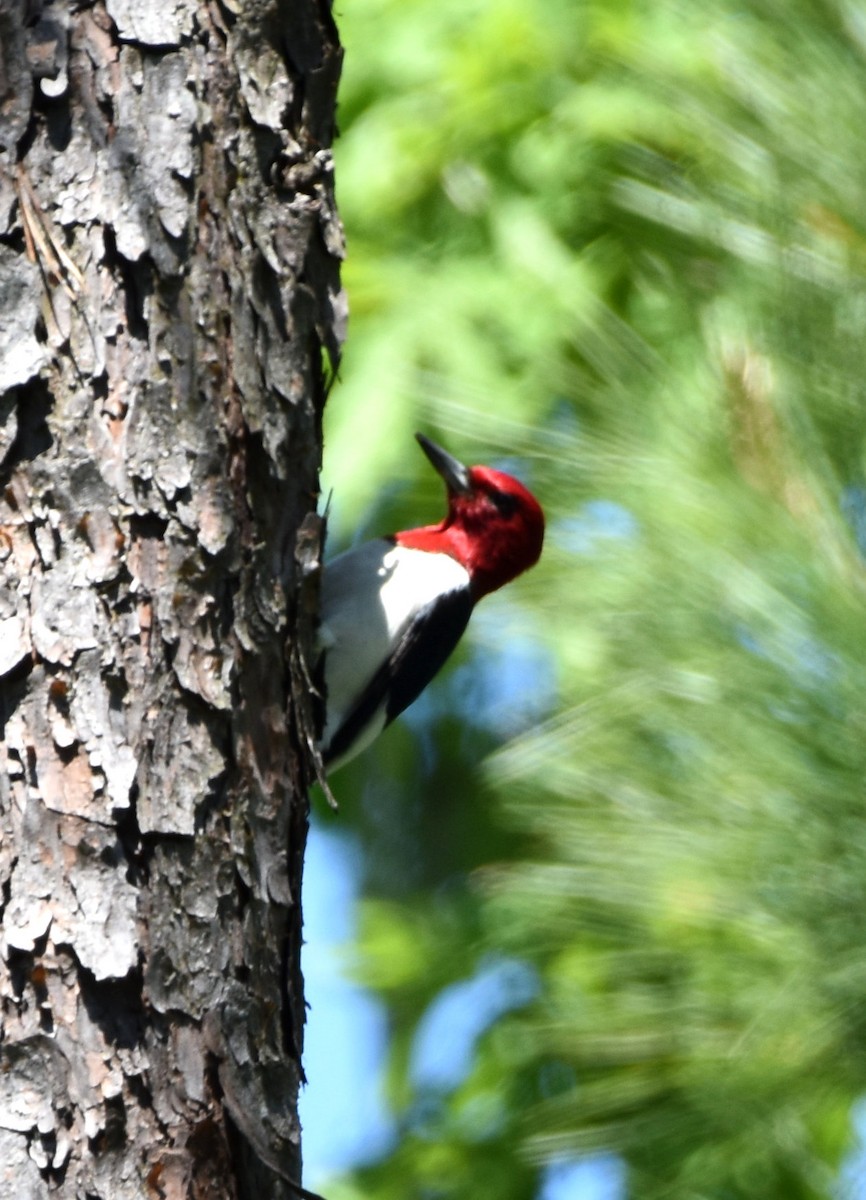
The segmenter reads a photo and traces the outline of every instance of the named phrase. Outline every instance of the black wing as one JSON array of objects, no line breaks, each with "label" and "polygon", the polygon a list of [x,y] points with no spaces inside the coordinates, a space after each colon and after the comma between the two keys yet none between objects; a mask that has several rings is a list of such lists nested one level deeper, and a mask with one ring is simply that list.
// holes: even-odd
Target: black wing
[{"label": "black wing", "polygon": [[468,623],[474,605],[469,590],[460,588],[440,596],[416,615],[390,657],[374,675],[359,701],[336,731],[323,755],[325,766],[344,755],[377,712],[384,706],[386,726],[412,703],[435,676],[455,648]]}]

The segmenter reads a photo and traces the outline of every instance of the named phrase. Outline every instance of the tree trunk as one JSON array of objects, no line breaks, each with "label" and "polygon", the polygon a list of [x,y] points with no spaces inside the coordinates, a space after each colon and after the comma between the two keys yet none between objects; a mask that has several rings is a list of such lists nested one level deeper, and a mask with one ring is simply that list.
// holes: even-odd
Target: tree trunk
[{"label": "tree trunk", "polygon": [[338,270],[342,238],[333,203],[330,147],[340,54],[328,0],[56,0],[0,0],[0,775],[0,1196],[23,1200],[55,1192],[84,1198],[289,1197],[300,1167],[297,1109],[303,1017],[298,896],[307,816],[306,785],[310,715],[304,668],[311,637],[320,536],[315,518],[325,351],[336,366],[343,316]]}]

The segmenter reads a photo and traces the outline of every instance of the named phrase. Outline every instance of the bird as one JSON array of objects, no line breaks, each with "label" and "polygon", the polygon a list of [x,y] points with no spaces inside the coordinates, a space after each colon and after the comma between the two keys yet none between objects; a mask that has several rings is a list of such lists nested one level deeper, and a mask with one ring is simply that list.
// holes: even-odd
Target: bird
[{"label": "bird", "polygon": [[325,687],[324,722],[319,747],[325,772],[330,775],[362,751],[421,694],[454,650],[478,602],[534,565],[541,555],[544,533],[544,514],[539,502],[518,479],[485,465],[467,466],[420,432],[416,440],[447,487],[447,513],[440,523],[410,529],[368,541],[337,556],[323,569],[320,594],[319,665]]}]

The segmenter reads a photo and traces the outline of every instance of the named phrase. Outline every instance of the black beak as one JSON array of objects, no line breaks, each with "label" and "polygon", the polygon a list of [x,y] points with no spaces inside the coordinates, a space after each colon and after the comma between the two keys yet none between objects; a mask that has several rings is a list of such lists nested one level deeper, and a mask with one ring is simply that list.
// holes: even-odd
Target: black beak
[{"label": "black beak", "polygon": [[416,439],[436,471],[443,478],[450,493],[462,495],[470,495],[473,491],[469,475],[469,469],[458,460],[424,435],[416,432]]}]

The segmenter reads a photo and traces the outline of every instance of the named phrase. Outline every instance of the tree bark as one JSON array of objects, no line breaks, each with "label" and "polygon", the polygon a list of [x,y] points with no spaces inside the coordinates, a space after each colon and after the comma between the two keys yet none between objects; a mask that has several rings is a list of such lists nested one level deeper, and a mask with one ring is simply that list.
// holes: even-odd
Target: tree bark
[{"label": "tree bark", "polygon": [[326,356],[335,370],[344,317],[330,151],[341,53],[327,0],[56,0],[0,0],[0,1011],[0,1196],[22,1200],[54,1194],[93,1198],[290,1197],[300,1169],[297,1105],[303,1025],[299,890],[306,825],[310,708],[304,665],[311,645],[320,534],[315,516]]}]

